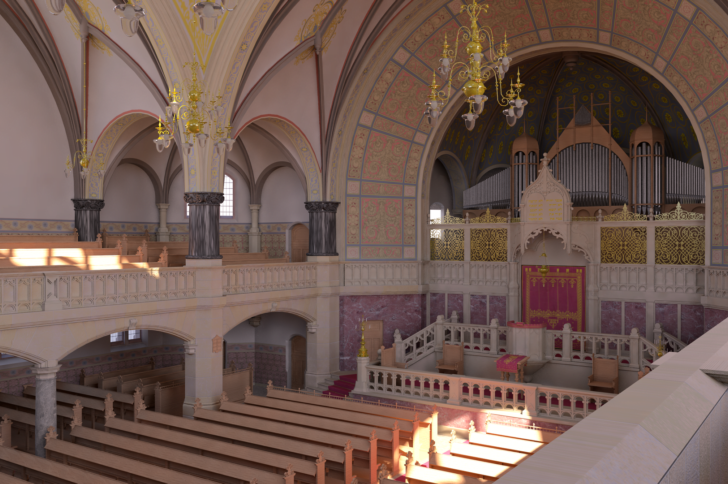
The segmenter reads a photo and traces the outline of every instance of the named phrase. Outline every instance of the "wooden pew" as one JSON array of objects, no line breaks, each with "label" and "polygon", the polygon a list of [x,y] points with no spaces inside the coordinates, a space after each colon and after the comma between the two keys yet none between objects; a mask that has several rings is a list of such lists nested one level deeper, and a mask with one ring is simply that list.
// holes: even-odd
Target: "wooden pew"
[{"label": "wooden pew", "polygon": [[303,392],[287,391],[275,388],[268,382],[267,397],[302,403],[366,414],[396,419],[412,423],[412,445],[417,459],[426,460],[429,447],[429,442],[437,437],[437,409],[432,416],[420,421],[418,412],[406,409],[400,409],[389,406],[355,402],[349,400],[311,395]]},{"label": "wooden pew", "polygon": [[497,479],[501,477],[511,469],[511,467],[493,463],[480,461],[456,456],[437,453],[434,439],[431,443],[429,458],[429,468],[452,472],[467,476],[488,479]]},{"label": "wooden pew", "polygon": [[72,234],[44,235],[0,235],[0,242],[4,243],[19,242],[78,242],[78,232],[76,228],[74,228]]},{"label": "wooden pew", "polygon": [[284,252],[283,258],[270,258],[267,249],[262,252],[254,253],[245,253],[223,254],[223,258],[222,265],[262,264],[285,263],[291,262],[288,252]]},{"label": "wooden pew", "polygon": [[[115,478],[129,482],[156,482],[166,484],[196,484],[214,482],[203,478],[186,473],[186,471],[180,472],[144,462],[136,458],[130,458],[63,441],[54,437],[54,432],[50,432],[46,437],[46,447],[47,459]],[[76,429],[83,429],[83,427],[76,427]]]},{"label": "wooden pew", "polygon": [[166,383],[178,380],[184,380],[185,376],[185,371],[178,371],[177,372],[156,376],[148,377],[136,380],[127,381],[122,384],[120,389],[120,393],[131,394],[138,388],[143,388],[144,392],[145,398],[149,406],[153,405],[154,388],[157,382]]},{"label": "wooden pew", "polygon": [[[93,398],[76,395],[72,395],[61,392],[56,392],[56,402],[61,405],[56,406],[59,408],[64,405],[67,406],[74,406],[78,401],[86,412],[92,424],[92,428],[96,428],[97,422],[104,416],[104,406],[103,402]],[[36,388],[32,385],[24,385],[23,395],[35,397],[36,393]],[[100,424],[104,424],[102,420]]]},{"label": "wooden pew", "polygon": [[535,442],[545,444],[552,441],[562,434],[555,432],[551,432],[545,429],[516,427],[508,425],[504,425],[492,422],[489,418],[486,427],[486,432],[490,435],[496,435]]},{"label": "wooden pew", "polygon": [[[358,451],[358,457],[367,461],[368,465],[367,469],[354,465],[353,473],[363,480],[368,480],[372,483],[376,482],[378,461],[376,439],[370,440],[345,436],[332,432],[300,427],[278,422],[261,420],[257,418],[217,411],[206,410],[198,407],[194,413],[194,418],[201,420],[229,426],[253,430],[319,444],[332,445],[346,450],[346,446],[350,445],[352,450]],[[338,444],[346,439],[346,445]]]},{"label": "wooden pew", "polygon": [[234,364],[231,369],[223,369],[223,389],[230,401],[236,402],[244,399],[246,390],[253,387],[253,370],[252,365],[245,369],[235,369]]},{"label": "wooden pew", "polygon": [[508,466],[515,466],[524,461],[530,455],[516,452],[461,443],[452,442],[450,446],[450,454],[455,456],[464,457],[469,459],[480,460]]},{"label": "wooden pew", "polygon": [[101,448],[106,452],[130,457],[139,463],[148,463],[213,481],[234,483],[255,481],[259,484],[294,484],[294,473],[290,464],[284,476],[201,455],[122,436],[81,427],[77,427],[72,430],[71,434],[77,444],[97,449]]},{"label": "wooden pew", "polygon": [[108,395],[111,395],[114,405],[114,410],[119,412],[122,418],[131,418],[133,414],[134,399],[132,395],[124,394],[112,391],[105,390],[57,381],[56,386],[57,392],[61,392],[73,395],[85,396],[104,401]]},{"label": "wooden pew", "polygon": [[[275,435],[267,435],[254,430],[249,430],[197,420],[190,419],[152,412],[148,410],[142,410],[137,413],[136,420],[144,427],[153,427],[152,434],[160,428],[222,441],[241,446],[268,449],[284,455],[310,459],[317,458],[324,458],[326,469],[345,472],[349,477],[346,481],[351,482],[352,472],[352,450],[342,451],[329,446],[313,444]],[[112,427],[117,424],[109,419],[108,426]]]},{"label": "wooden pew", "polygon": [[431,469],[415,465],[412,453],[408,453],[405,473],[406,481],[410,484],[478,484],[491,483],[495,481],[474,477],[452,472],[435,469]]},{"label": "wooden pew", "polygon": [[[0,393],[0,416],[4,415],[4,411],[10,409],[17,411],[24,412],[34,416],[35,414],[35,399],[20,397],[4,393]],[[73,422],[74,414],[72,409],[64,406],[57,406],[58,427],[61,431],[61,437],[63,440],[65,429]],[[32,425],[35,425],[33,420]]]},{"label": "wooden pew", "polygon": [[398,426],[392,430],[372,427],[347,421],[335,420],[262,407],[237,403],[227,401],[224,395],[220,407],[220,411],[233,413],[261,419],[292,424],[302,427],[309,427],[315,429],[325,429],[331,432],[336,432],[348,436],[368,438],[372,435],[376,435],[378,447],[381,441],[388,443],[390,450],[380,455],[391,459],[390,466],[394,468],[399,465],[400,455],[399,430]]},{"label": "wooden pew", "polygon": [[100,241],[86,242],[73,242],[69,241],[65,242],[55,242],[49,241],[45,242],[41,241],[28,241],[6,242],[4,236],[0,236],[0,249],[40,249],[63,248],[97,249],[101,249],[102,245]]},{"label": "wooden pew", "polygon": [[14,483],[5,472],[9,472],[13,476],[23,479],[19,482],[32,482],[36,484],[119,484],[120,481],[97,474],[92,473],[53,461],[41,458],[29,453],[0,446],[0,482]]},{"label": "wooden pew", "polygon": [[[180,242],[148,242],[146,246],[147,256],[147,261],[156,261],[167,247],[168,261],[170,267],[180,267],[186,265],[186,260],[189,250],[189,242],[184,241]],[[237,253],[237,247],[220,247],[220,254],[224,256],[226,254],[233,254]]]},{"label": "wooden pew", "polygon": [[544,447],[546,444],[542,443],[494,435],[475,432],[474,430],[470,430],[468,440],[470,444],[506,450],[528,454],[532,454]]},{"label": "wooden pew", "polygon": [[103,388],[99,382],[107,378],[111,379],[119,376],[131,373],[137,373],[154,369],[154,362],[153,358],[150,358],[150,363],[148,364],[135,367],[92,374],[87,375],[83,369],[81,375],[81,384],[85,386],[92,386],[100,388]]},{"label": "wooden pew", "polygon": [[150,236],[148,230],[145,230],[144,234],[140,235],[129,235],[125,234],[117,235],[111,235],[104,229],[101,234],[101,238],[103,243],[103,246],[108,248],[112,247],[116,247],[118,243],[122,243],[123,254],[129,254],[132,250],[135,254],[138,247],[149,242]]},{"label": "wooden pew", "polygon": [[[180,372],[184,370],[184,364],[180,364],[167,367],[150,370],[146,370],[141,372],[131,373],[116,376],[116,386],[115,391],[123,393],[128,393],[128,389],[127,391],[122,390],[123,386],[125,382],[142,380],[147,378],[161,376]],[[109,384],[104,381],[102,388],[106,389]]]},{"label": "wooden pew", "polygon": [[185,379],[163,383],[157,382],[154,386],[154,410],[157,412],[183,417],[183,407],[185,396]]},{"label": "wooden pew", "polygon": [[276,453],[254,448],[244,447],[222,441],[128,421],[112,418],[107,420],[107,430],[113,434],[124,436],[159,445],[166,446],[209,457],[263,470],[274,473],[285,471],[291,464],[297,479],[318,484],[325,484],[325,461],[322,457],[317,463],[298,458],[286,457]]},{"label": "wooden pew", "polygon": [[[26,452],[34,452],[35,439],[34,435],[35,429],[35,416],[34,414],[18,410],[14,410],[9,408],[1,408],[0,411],[3,421],[0,425],[3,429],[0,433],[5,446],[18,448]],[[6,433],[11,435],[10,439],[5,435]]]}]

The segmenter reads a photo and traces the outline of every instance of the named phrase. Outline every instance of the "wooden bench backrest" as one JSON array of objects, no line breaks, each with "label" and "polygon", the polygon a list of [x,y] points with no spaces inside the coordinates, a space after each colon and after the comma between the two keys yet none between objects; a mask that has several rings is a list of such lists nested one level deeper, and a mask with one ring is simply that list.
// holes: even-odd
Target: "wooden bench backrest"
[{"label": "wooden bench backrest", "polygon": [[73,384],[57,381],[56,386],[57,390],[61,392],[77,395],[87,396],[102,400],[104,400],[109,393],[117,404],[118,403],[133,405],[133,396],[131,395],[90,387],[86,387],[81,385]]},{"label": "wooden bench backrest", "polygon": [[[104,405],[102,401],[94,398],[77,395],[71,395],[61,392],[56,392],[56,402],[75,406],[75,401],[80,401],[82,406],[85,408],[96,410],[103,412],[104,410]],[[32,385],[25,385],[23,390],[24,394],[34,396],[36,395],[36,388]]]},{"label": "wooden bench backrest", "polygon": [[395,367],[396,359],[395,348],[394,346],[390,348],[385,348],[385,346],[381,346],[381,354],[380,358],[382,367],[388,367],[392,368]]},{"label": "wooden bench backrest", "polygon": [[56,242],[50,241],[46,242],[40,241],[30,241],[6,242],[4,236],[0,236],[0,249],[40,249],[63,248],[97,249],[101,249],[103,245],[99,242],[79,242],[69,241],[65,242],[61,241]]},{"label": "wooden bench backrest", "polygon": [[395,419],[346,411],[337,409],[321,407],[313,405],[278,399],[248,395],[245,399],[245,405],[254,405],[321,417],[350,422],[356,422],[367,425],[391,430],[396,420],[401,431],[411,433],[412,431],[412,423],[407,421],[398,421]]},{"label": "wooden bench backrest", "polygon": [[[493,433],[487,434],[473,431],[469,433],[468,439],[470,444],[480,445],[483,446],[515,451],[528,454],[532,454],[544,447],[546,443],[505,436],[497,435]],[[493,431],[497,433],[497,429],[505,426],[493,427]]]},{"label": "wooden bench backrest", "polygon": [[548,443],[554,440],[561,434],[556,432],[550,432],[546,429],[531,429],[498,424],[491,421],[487,425],[486,430],[488,434],[496,435],[540,443]]},{"label": "wooden bench backrest", "polygon": [[322,447],[318,445],[297,441],[284,437],[262,434],[256,431],[245,430],[240,428],[219,425],[199,420],[195,420],[143,410],[138,414],[137,419],[140,423],[155,428],[163,426],[173,430],[214,438],[230,440],[236,442],[242,442],[302,455],[315,458],[321,450],[324,454],[324,458],[328,461],[343,463],[344,457],[341,451],[326,446]]},{"label": "wooden bench backrest", "polygon": [[[124,476],[132,475],[167,484],[196,484],[214,482],[198,477],[178,472],[137,460],[105,452],[53,438],[46,441],[46,451],[51,453],[51,458],[57,456],[66,456],[72,466],[98,469]],[[76,429],[83,429],[83,427],[76,427]]]},{"label": "wooden bench backrest", "polygon": [[[13,395],[2,393],[0,393],[0,418],[3,414],[3,410],[9,406],[9,405],[27,409],[35,411],[36,400],[35,399],[20,397]],[[61,417],[73,419],[73,412],[70,408],[63,406],[57,406],[57,415],[61,416]]]},{"label": "wooden bench backrest", "polygon": [[476,477],[493,478],[497,479],[510,470],[512,467],[492,463],[443,454],[431,453],[429,459],[429,468],[442,470],[472,477]]},{"label": "wooden bench backrest", "polygon": [[267,251],[262,252],[246,253],[223,254],[223,260],[245,261],[252,260],[258,261],[263,260],[269,259],[269,255]]},{"label": "wooden bench backrest", "polygon": [[73,234],[45,235],[0,235],[0,242],[4,243],[15,242],[78,242],[78,233],[75,228]]},{"label": "wooden bench backrest", "polygon": [[69,466],[50,460],[39,457],[29,453],[11,449],[10,448],[0,447],[0,461],[11,463],[15,465],[30,470],[29,474],[33,475],[33,472],[47,476],[56,477],[75,484],[120,484],[117,480]]},{"label": "wooden bench backrest", "polygon": [[144,392],[144,395],[154,395],[154,387],[158,382],[162,383],[166,383],[178,380],[184,380],[185,376],[185,371],[177,371],[177,372],[156,376],[147,377],[142,379],[129,381],[124,382],[120,388],[121,393],[132,394],[136,388],[140,387],[144,388],[149,387],[149,390]]},{"label": "wooden bench backrest", "polygon": [[223,372],[223,390],[227,395],[229,400],[233,402],[244,400],[246,390],[253,387],[253,370],[251,366],[250,368],[232,371],[227,373]]},{"label": "wooden bench backrest", "polygon": [[503,465],[507,465],[514,466],[526,459],[530,455],[505,450],[489,448],[473,445],[461,443],[455,443],[451,445],[451,455],[455,455],[470,458],[489,461]]},{"label": "wooden bench backrest", "polygon": [[136,373],[154,369],[153,361],[148,364],[117,370],[87,375],[82,372],[81,384],[85,386],[92,386],[101,388],[99,382],[107,378],[111,379],[118,376],[132,373]]},{"label": "wooden bench backrest", "polygon": [[452,484],[483,484],[494,481],[488,481],[445,471],[437,470],[419,466],[412,466],[407,469],[406,478],[410,484],[419,484],[423,483],[434,484],[439,484],[443,483]]},{"label": "wooden bench backrest", "polygon": [[184,364],[180,364],[167,367],[133,373],[129,373],[117,376],[117,384],[129,381],[143,379],[149,377],[154,377],[178,372],[184,370]]},{"label": "wooden bench backrest", "polygon": [[0,410],[0,417],[7,416],[11,421],[16,422],[22,423],[34,427],[35,425],[35,414],[23,411],[2,407]]},{"label": "wooden bench backrest", "polygon": [[284,484],[283,476],[268,472],[175,449],[117,435],[106,432],[98,431],[78,426],[72,430],[71,435],[75,438],[91,442],[109,448],[119,449],[125,453],[134,453],[168,462],[168,468],[173,468],[172,464],[200,470],[197,475],[210,475],[210,480],[218,480],[220,476],[239,479],[249,482],[255,479],[260,484]]},{"label": "wooden bench backrest", "polygon": [[[355,412],[394,418],[400,420],[414,421],[416,412],[412,410],[399,409],[372,404],[360,403],[347,400],[309,395],[304,393],[300,393],[270,388],[267,394],[268,397],[300,402],[326,407],[335,408]],[[425,415],[418,415],[422,418],[421,423],[426,423]]]},{"label": "wooden bench backrest", "polygon": [[172,444],[191,448],[196,451],[209,452],[233,458],[257,462],[272,467],[280,469],[286,469],[288,463],[292,463],[294,472],[312,476],[316,476],[316,467],[313,462],[291,457],[283,457],[279,454],[252,448],[246,448],[242,453],[240,446],[222,441],[181,432],[170,429],[165,429],[116,418],[112,418],[107,420],[107,428],[121,432],[121,435],[129,434],[139,436],[141,441],[147,439],[159,445]]},{"label": "wooden bench backrest", "polygon": [[463,361],[464,355],[463,348],[464,348],[462,344],[455,345],[445,344],[443,346],[443,363],[447,365],[452,365],[459,364]]},{"label": "wooden bench backrest", "polygon": [[327,444],[343,448],[348,439],[351,443],[354,449],[365,452],[369,452],[369,440],[347,436],[326,431],[300,427],[284,423],[262,420],[257,418],[223,412],[197,409],[194,414],[194,418],[206,421],[243,428],[258,430],[269,433],[286,436],[289,438]]},{"label": "wooden bench backrest", "polygon": [[[226,402],[221,402],[220,411],[234,413],[237,415],[245,415],[251,417],[279,422],[283,422],[303,427],[309,427],[319,429],[325,429],[334,432],[365,438],[369,438],[374,428],[359,424],[301,414],[268,408],[238,403]],[[392,430],[377,428],[376,433],[377,438],[384,441],[392,442]]]},{"label": "wooden bench backrest", "polygon": [[619,362],[615,359],[606,359],[598,358],[593,356],[592,365],[593,363],[593,376],[595,381],[608,382],[619,376],[619,368],[618,366]]},{"label": "wooden bench backrest", "polygon": [[179,416],[183,416],[183,407],[185,396],[185,380],[183,379],[162,384],[161,382],[155,383],[154,396],[154,410],[157,412]]}]

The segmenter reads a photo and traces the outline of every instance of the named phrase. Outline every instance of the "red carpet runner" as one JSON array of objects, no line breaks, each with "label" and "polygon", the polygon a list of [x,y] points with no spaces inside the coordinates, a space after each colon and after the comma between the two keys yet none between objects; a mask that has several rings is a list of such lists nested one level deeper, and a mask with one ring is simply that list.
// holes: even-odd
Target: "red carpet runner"
[{"label": "red carpet runner", "polygon": [[325,394],[340,397],[347,397],[354,388],[356,383],[357,378],[357,374],[350,374],[348,375],[342,375],[333,385],[328,387],[328,390],[323,392]]}]

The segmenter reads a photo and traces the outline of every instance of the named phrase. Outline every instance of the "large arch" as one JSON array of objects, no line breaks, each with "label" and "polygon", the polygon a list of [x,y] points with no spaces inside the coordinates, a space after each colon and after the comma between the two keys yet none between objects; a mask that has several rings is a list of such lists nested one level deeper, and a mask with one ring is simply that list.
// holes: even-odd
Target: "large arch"
[{"label": "large arch", "polygon": [[[511,54],[518,63],[545,54],[569,51],[590,52],[612,56],[640,67],[666,87],[685,111],[696,133],[702,154],[714,171],[722,168],[720,146],[728,146],[728,97],[722,93],[728,89],[728,16],[716,6],[704,0],[663,5],[656,2],[634,5],[616,4],[613,15],[599,17],[598,5],[589,6],[575,0],[568,0],[555,5],[520,1],[491,5],[487,18],[496,28],[496,39],[507,28]],[[444,129],[464,100],[459,91],[452,97],[435,130],[423,125],[422,104],[429,93],[432,69],[437,63],[444,34],[456,30],[458,12],[450,10],[451,4],[443,0],[424,0],[412,3],[400,12],[382,35],[348,88],[347,113],[339,117],[330,153],[331,170],[327,181],[332,200],[346,200],[347,214],[340,213],[338,235],[342,245],[359,244],[358,237],[344,238],[350,233],[346,224],[360,220],[364,211],[355,207],[360,195],[346,192],[352,178],[358,178],[356,168],[367,162],[371,134],[383,130],[376,125],[379,118],[387,118],[398,127],[414,131],[409,155],[399,157],[397,162],[418,173],[417,184],[420,199],[418,215],[426,208],[428,178]],[[718,173],[706,173],[706,191],[710,191],[712,181],[714,190],[706,205],[706,211],[713,207],[713,223],[708,225],[706,242],[714,251],[706,250],[706,263],[723,264],[723,177]],[[422,216],[417,216],[419,249],[427,237]],[[588,15],[575,15],[586,8]],[[349,254],[345,246],[340,249]]]},{"label": "large arch", "polygon": [[238,130],[234,137],[237,138],[244,129],[256,122],[268,122],[272,124],[285,135],[294,148],[304,174],[306,181],[306,187],[307,199],[310,201],[318,201],[322,200],[321,166],[316,157],[315,153],[311,144],[303,132],[291,121],[279,115],[261,115],[250,120]]}]

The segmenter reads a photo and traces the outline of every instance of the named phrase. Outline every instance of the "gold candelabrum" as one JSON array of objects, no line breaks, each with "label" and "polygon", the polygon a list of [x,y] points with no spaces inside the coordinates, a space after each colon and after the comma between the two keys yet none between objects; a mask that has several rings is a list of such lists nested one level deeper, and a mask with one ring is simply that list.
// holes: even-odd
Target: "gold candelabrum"
[{"label": "gold candelabrum", "polygon": [[[75,140],[82,148],[74,153],[73,157],[67,157],[64,173],[66,177],[72,172],[75,165],[78,164],[80,167],[80,173],[82,180],[85,180],[90,172],[90,165],[93,157],[88,155],[88,146],[93,143],[93,140],[83,138]],[[99,160],[100,164],[97,170],[99,176],[102,176],[105,171],[105,167],[103,161]]]},{"label": "gold candelabrum", "polygon": [[660,335],[659,338],[657,348],[657,357],[660,358],[663,356],[664,352],[664,347],[662,339],[662,335]]},{"label": "gold candelabrum", "polygon": [[365,320],[363,320],[361,324],[361,331],[362,331],[360,348],[358,352],[358,357],[367,357],[369,356],[365,346],[365,340],[364,336],[365,326]]},{"label": "gold candelabrum", "polygon": [[[507,34],[497,48],[494,35],[489,26],[479,26],[478,15],[487,13],[489,4],[478,4],[477,0],[472,0],[472,4],[462,5],[460,12],[466,12],[470,19],[470,27],[462,26],[457,30],[455,49],[451,51],[446,36],[444,41],[442,55],[437,71],[446,82],[446,90],[437,84],[437,75],[434,71],[425,113],[431,125],[435,124],[445,106],[451,98],[454,75],[460,81],[466,81],[462,88],[469,107],[468,113],[462,115],[468,130],[472,130],[487,101],[485,82],[492,77],[495,83],[495,98],[499,105],[507,108],[503,111],[510,127],[516,124],[517,119],[521,118],[528,101],[520,97],[521,90],[526,86],[521,82],[519,69],[515,85],[511,79],[509,89],[503,94],[503,81],[512,61],[507,52],[508,48]],[[461,41],[467,44],[465,51],[468,56],[468,61],[455,61]]]},{"label": "gold candelabrum", "polygon": [[[217,95],[207,102],[203,101],[205,92],[197,74],[200,65],[196,62],[183,64],[185,68],[189,66],[193,77],[188,83],[188,92],[187,101],[184,105],[181,94],[173,87],[169,92],[170,105],[166,108],[167,122],[163,124],[160,117],[157,129],[159,137],[154,141],[158,151],[161,152],[170,145],[173,138],[183,129],[179,126],[184,126],[183,134],[180,140],[188,156],[196,141],[203,150],[209,137],[221,155],[232,149],[233,141],[230,137],[232,128],[229,124],[223,127],[224,123],[225,108],[222,104],[222,95]],[[208,124],[213,128],[208,134],[203,131]]]}]

